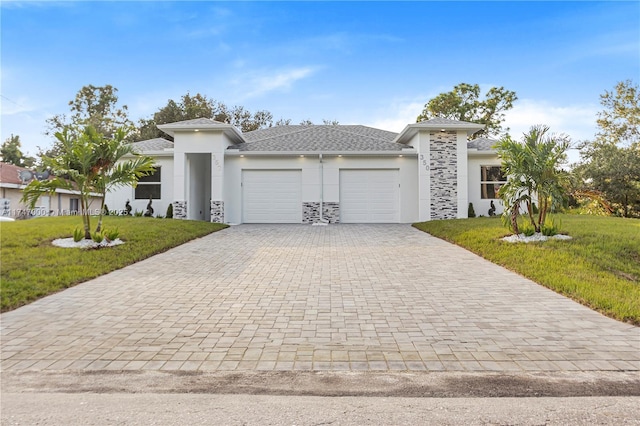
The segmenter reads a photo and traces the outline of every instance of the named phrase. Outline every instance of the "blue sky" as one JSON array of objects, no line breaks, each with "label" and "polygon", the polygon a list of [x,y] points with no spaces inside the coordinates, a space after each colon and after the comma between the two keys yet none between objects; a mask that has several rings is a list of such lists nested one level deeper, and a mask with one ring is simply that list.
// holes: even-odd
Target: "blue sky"
[{"label": "blue sky", "polygon": [[230,105],[242,105],[251,110],[268,110],[277,118],[290,118],[295,124],[307,118],[319,124],[323,119],[337,120],[342,124],[363,124],[398,132],[415,119],[429,99],[461,82],[478,83],[481,87],[502,86],[516,92],[519,98],[506,123],[515,137],[535,124],[550,124],[552,131],[568,133],[575,141],[593,136],[600,95],[621,80],[631,79],[638,83],[640,72],[640,2],[310,2],[40,2],[1,1],[1,141],[13,134],[19,134],[25,151],[35,155],[37,146],[46,147],[52,143],[43,133],[47,116],[68,112],[68,102],[82,86],[111,84],[117,88],[121,104],[128,105],[131,119],[147,118],[170,99],[178,100],[184,93],[201,93]]}]

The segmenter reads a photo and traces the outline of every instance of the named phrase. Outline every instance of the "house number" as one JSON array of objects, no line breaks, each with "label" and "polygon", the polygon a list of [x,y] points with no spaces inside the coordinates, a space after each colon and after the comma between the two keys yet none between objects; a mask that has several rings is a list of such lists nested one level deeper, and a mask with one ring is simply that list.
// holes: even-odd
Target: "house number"
[{"label": "house number", "polygon": [[428,170],[429,172],[430,168],[429,164],[427,164],[427,160],[424,158],[424,154],[420,154],[420,158],[422,165],[427,172]]},{"label": "house number", "polygon": [[218,170],[221,170],[221,166],[218,160],[215,155],[212,155],[214,162]]}]

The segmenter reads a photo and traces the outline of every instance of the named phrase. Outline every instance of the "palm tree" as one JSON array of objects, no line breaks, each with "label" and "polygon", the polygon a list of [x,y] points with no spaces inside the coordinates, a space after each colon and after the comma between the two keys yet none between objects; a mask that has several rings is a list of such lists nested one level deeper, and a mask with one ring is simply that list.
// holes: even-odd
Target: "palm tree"
[{"label": "palm tree", "polygon": [[[121,186],[135,185],[140,177],[150,174],[154,171],[152,158],[136,155],[133,151],[132,145],[124,142],[128,135],[124,128],[117,128],[112,138],[105,138],[90,127],[88,130],[95,146],[95,165],[93,170],[95,174],[95,186],[96,192],[102,195],[99,217],[96,232],[101,232],[106,193]],[[119,161],[126,156],[135,156],[127,161]]]},{"label": "palm tree", "polygon": [[111,138],[107,138],[90,125],[82,129],[66,127],[54,135],[60,144],[60,153],[53,158],[43,157],[43,164],[52,171],[54,178],[47,180],[30,182],[24,190],[22,200],[33,207],[41,195],[48,194],[53,195],[57,189],[62,189],[79,192],[85,239],[91,239],[91,216],[89,208],[90,197],[96,195],[102,196],[99,220],[96,232],[100,232],[101,228],[105,194],[111,189],[125,185],[135,185],[140,177],[147,175],[153,171],[153,160],[148,157],[137,156],[133,159],[121,161],[124,156],[129,154],[133,155],[131,146],[123,142],[127,134],[125,129],[118,129]]},{"label": "palm tree", "polygon": [[[524,134],[521,142],[514,141],[508,135],[499,141],[497,145],[498,154],[502,161],[502,167],[504,174],[509,177],[507,183],[500,188],[499,195],[507,207],[502,216],[508,220],[514,232],[519,233],[516,218],[521,206],[525,206],[529,220],[536,232],[540,232],[545,222],[548,211],[558,205],[564,197],[567,173],[559,167],[566,158],[566,154],[570,141],[566,135],[548,134],[549,126],[539,125],[530,128],[529,132]],[[539,207],[538,218],[535,217],[533,206],[534,199]]]}]

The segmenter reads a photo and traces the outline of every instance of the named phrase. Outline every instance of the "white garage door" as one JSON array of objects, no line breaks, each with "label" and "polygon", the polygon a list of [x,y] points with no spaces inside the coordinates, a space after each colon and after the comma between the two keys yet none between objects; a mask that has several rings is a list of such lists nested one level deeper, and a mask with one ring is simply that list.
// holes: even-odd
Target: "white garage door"
[{"label": "white garage door", "polygon": [[243,170],[242,177],[243,199],[243,223],[302,223],[301,183],[301,170]]},{"label": "white garage door", "polygon": [[340,219],[342,223],[399,223],[399,173],[397,169],[393,170],[340,170]]}]

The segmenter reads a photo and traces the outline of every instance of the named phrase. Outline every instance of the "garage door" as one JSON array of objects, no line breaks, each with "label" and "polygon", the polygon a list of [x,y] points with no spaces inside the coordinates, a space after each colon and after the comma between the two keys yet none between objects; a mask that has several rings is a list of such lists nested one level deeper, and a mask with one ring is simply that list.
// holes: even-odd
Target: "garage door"
[{"label": "garage door", "polygon": [[399,223],[399,173],[397,169],[393,170],[340,170],[340,214],[342,223]]},{"label": "garage door", "polygon": [[243,205],[243,223],[301,223],[302,219],[301,184],[301,170],[243,170],[242,177]]}]

